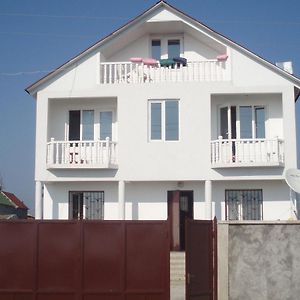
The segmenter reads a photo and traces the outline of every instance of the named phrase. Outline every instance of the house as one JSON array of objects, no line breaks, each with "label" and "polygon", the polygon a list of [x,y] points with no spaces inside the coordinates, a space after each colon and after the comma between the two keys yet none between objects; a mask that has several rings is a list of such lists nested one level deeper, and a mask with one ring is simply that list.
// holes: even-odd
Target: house
[{"label": "house", "polygon": [[7,192],[0,190],[0,219],[27,219],[27,217],[28,207],[17,197],[12,193]]},{"label": "house", "polygon": [[164,1],[160,1],[131,21],[28,87],[26,91],[36,99],[36,156],[35,160],[36,204],[36,219],[96,219],[163,220],[168,218],[172,221],[173,240],[183,248],[185,218],[210,219],[215,215],[222,220],[285,220],[295,217],[289,189],[284,179],[284,170],[296,167],[297,161],[296,149],[295,104],[300,92],[300,80],[294,76],[182,12]]}]

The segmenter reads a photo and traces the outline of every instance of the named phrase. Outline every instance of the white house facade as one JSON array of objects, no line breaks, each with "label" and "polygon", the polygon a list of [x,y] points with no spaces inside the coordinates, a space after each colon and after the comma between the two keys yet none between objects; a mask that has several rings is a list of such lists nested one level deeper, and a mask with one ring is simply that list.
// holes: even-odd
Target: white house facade
[{"label": "white house facade", "polygon": [[295,104],[299,92],[300,80],[174,8],[165,2],[161,1],[124,26],[100,41],[26,89],[36,100],[36,150],[35,171],[36,193],[36,217],[47,219],[93,219],[164,220],[171,217],[173,226],[182,227],[185,216],[197,219],[212,219],[214,215],[219,219],[285,220],[296,217],[295,210],[288,186],[284,180],[285,169],[297,167],[296,147]]}]

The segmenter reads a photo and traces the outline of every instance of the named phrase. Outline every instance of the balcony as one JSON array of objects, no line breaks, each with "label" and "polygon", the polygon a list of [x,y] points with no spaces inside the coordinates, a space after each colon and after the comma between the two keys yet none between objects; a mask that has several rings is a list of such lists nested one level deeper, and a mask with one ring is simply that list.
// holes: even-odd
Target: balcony
[{"label": "balcony", "polygon": [[278,138],[274,139],[223,139],[221,138],[217,140],[211,141],[211,158],[212,168],[242,167],[257,167],[280,166],[284,166],[284,141]]},{"label": "balcony", "polygon": [[106,62],[100,64],[100,84],[138,84],[151,83],[174,82],[217,82],[229,80],[229,74],[227,66],[229,62],[216,60],[211,60],[191,62],[187,62],[186,66],[179,64],[175,64],[172,66],[166,67],[159,64],[151,65],[145,65],[144,63],[124,62]]},{"label": "balcony", "polygon": [[56,141],[52,139],[47,145],[47,168],[50,169],[97,169],[117,169],[117,143],[113,142],[108,139],[104,141]]}]

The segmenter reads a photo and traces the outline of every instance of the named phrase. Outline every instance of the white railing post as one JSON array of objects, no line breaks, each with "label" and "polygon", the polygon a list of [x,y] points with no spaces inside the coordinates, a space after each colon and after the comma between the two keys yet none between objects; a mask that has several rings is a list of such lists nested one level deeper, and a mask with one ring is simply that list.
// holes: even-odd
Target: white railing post
[{"label": "white railing post", "polygon": [[223,157],[222,150],[223,152],[222,147],[222,143],[223,137],[221,136],[218,137],[218,141],[217,143],[218,145],[217,149],[218,147],[217,151],[218,155],[217,153],[217,163],[223,162],[223,158],[221,157]]},{"label": "white railing post", "polygon": [[276,153],[277,152],[276,154],[278,164],[280,161],[280,152],[279,143],[279,139],[277,135],[275,139],[276,143],[275,145],[276,149]]},{"label": "white railing post", "polygon": [[106,163],[109,164],[110,162],[110,138],[108,137],[107,136],[105,140],[106,156]]},{"label": "white railing post", "polygon": [[50,140],[50,147],[49,151],[50,149],[49,153],[50,151],[49,155],[50,161],[49,159],[48,163],[53,164],[54,164],[54,140],[53,136]]}]

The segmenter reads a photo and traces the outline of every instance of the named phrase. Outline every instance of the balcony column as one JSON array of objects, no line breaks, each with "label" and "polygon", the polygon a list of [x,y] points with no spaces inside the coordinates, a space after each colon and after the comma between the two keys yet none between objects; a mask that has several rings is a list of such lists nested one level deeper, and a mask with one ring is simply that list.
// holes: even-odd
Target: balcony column
[{"label": "balcony column", "polygon": [[119,212],[119,220],[125,220],[125,181],[119,181],[118,184],[118,194]]},{"label": "balcony column", "polygon": [[35,219],[43,219],[43,207],[42,190],[42,182],[40,181],[36,181],[35,184]]},{"label": "balcony column", "polygon": [[212,181],[210,180],[206,180],[205,183],[205,202],[206,212],[206,216],[205,216],[207,220],[212,220]]}]

